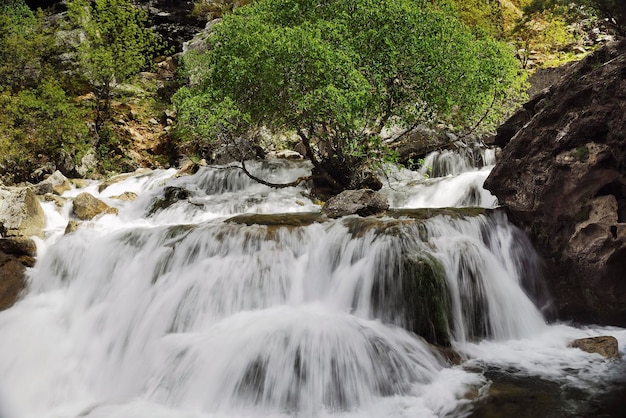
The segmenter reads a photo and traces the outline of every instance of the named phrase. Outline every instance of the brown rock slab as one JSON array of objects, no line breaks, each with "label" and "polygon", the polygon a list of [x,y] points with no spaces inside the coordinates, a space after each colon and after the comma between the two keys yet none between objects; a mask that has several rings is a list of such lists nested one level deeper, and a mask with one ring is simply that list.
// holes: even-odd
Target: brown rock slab
[{"label": "brown rock slab", "polygon": [[610,359],[620,359],[621,357],[618,346],[618,342],[616,338],[611,336],[599,336],[597,337],[583,338],[574,340],[569,346],[573,348],[578,348],[589,353],[596,353]]}]

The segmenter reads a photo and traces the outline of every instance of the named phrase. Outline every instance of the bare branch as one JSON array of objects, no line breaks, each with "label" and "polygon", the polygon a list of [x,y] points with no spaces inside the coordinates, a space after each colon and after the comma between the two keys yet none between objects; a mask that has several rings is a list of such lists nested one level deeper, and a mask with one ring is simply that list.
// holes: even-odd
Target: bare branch
[{"label": "bare branch", "polygon": [[295,181],[288,183],[274,183],[266,181],[252,174],[247,168],[244,160],[240,161],[241,166],[233,166],[242,170],[248,177],[257,182],[266,186],[274,188],[282,188],[293,187],[297,186],[301,183],[312,179],[312,176],[306,176],[298,177]]}]

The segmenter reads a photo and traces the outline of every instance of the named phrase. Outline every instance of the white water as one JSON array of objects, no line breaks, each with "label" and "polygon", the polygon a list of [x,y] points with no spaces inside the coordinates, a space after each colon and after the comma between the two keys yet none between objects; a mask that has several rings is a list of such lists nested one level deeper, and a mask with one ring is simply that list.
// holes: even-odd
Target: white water
[{"label": "white water", "polygon": [[[138,174],[98,192],[98,184],[65,193],[70,198],[85,189],[121,211],[83,224],[76,233],[62,235],[70,215],[71,201],[58,211],[51,203],[45,205],[48,225],[36,265],[30,272],[28,293],[12,308],[0,314],[0,416],[4,418],[41,417],[284,417],[301,416],[375,418],[466,416],[471,408],[467,393],[484,394],[490,382],[473,367],[494,366],[583,388],[595,388],[613,366],[601,357],[566,347],[571,339],[600,334],[613,334],[624,348],[626,333],[623,329],[578,329],[565,325],[547,325],[534,301],[547,302],[537,293],[537,259],[525,238],[499,214],[457,219],[441,215],[423,222],[386,219],[383,224],[354,217],[291,228],[224,222],[239,213],[290,213],[320,211],[301,188],[272,190],[251,182],[236,169],[205,168],[193,176],[175,178],[173,170]],[[402,309],[373,306],[373,290],[402,295],[397,266],[408,256],[430,255],[440,262],[445,272],[451,313],[451,335],[454,347],[470,356],[465,365],[450,367],[425,341],[402,328],[407,325]],[[471,195],[470,204],[491,207],[496,199],[480,187],[491,167],[477,169],[470,167],[437,180],[406,171],[393,173],[385,190],[395,208],[460,206],[459,196]],[[253,165],[258,172],[275,181],[297,178],[309,170],[305,165],[284,162]],[[190,196],[150,215],[152,204],[163,195],[165,186],[186,188]],[[133,203],[111,198],[128,190],[140,195]]]}]

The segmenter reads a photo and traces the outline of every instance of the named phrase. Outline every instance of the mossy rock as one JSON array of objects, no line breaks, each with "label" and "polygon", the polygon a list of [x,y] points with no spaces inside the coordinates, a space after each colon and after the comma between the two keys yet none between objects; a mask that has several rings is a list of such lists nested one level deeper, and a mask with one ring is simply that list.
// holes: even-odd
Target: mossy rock
[{"label": "mossy rock", "polygon": [[409,218],[417,220],[424,220],[438,216],[446,216],[457,219],[469,218],[488,214],[500,209],[488,209],[480,207],[460,207],[458,208],[430,208],[408,209],[395,209],[387,211],[386,216],[398,219],[401,218]]},{"label": "mossy rock", "polygon": [[450,319],[450,304],[445,273],[442,265],[435,257],[426,253],[414,253],[408,252],[396,259],[394,265],[383,270],[372,288],[372,305],[375,316],[391,322],[419,335],[431,343],[446,347],[450,345],[449,323]]},{"label": "mossy rock", "polygon": [[298,227],[307,226],[316,223],[327,221],[319,212],[305,212],[303,213],[264,214],[244,214],[235,216],[228,219],[224,222],[242,224],[249,226],[254,225],[275,226]]}]

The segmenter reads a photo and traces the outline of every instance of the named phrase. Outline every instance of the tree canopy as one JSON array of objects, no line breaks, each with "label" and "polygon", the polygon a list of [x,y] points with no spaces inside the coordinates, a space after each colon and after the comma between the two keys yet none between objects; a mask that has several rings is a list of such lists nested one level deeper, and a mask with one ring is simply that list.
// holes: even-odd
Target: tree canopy
[{"label": "tree canopy", "polygon": [[155,31],[148,27],[148,16],[146,10],[134,6],[131,0],[70,0],[68,4],[69,14],[74,23],[83,31],[84,39],[78,47],[78,61],[83,74],[92,86],[97,99],[97,109],[96,122],[97,128],[106,119],[110,104],[111,92],[115,83],[122,83],[145,67],[161,45]]},{"label": "tree canopy", "polygon": [[421,121],[438,119],[460,123],[475,121],[510,97],[511,87],[518,85],[518,64],[507,46],[484,34],[477,34],[460,21],[451,7],[424,0],[328,0],[316,2],[305,0],[266,0],[236,9],[217,25],[209,39],[210,48],[204,53],[187,53],[184,61],[190,80],[190,86],[179,91],[175,98],[178,110],[179,132],[183,137],[214,141],[243,134],[250,127],[266,126],[276,130],[290,130],[298,133],[315,167],[313,174],[337,191],[353,186],[356,171],[368,163],[382,159],[381,130],[395,126],[409,127]]}]

